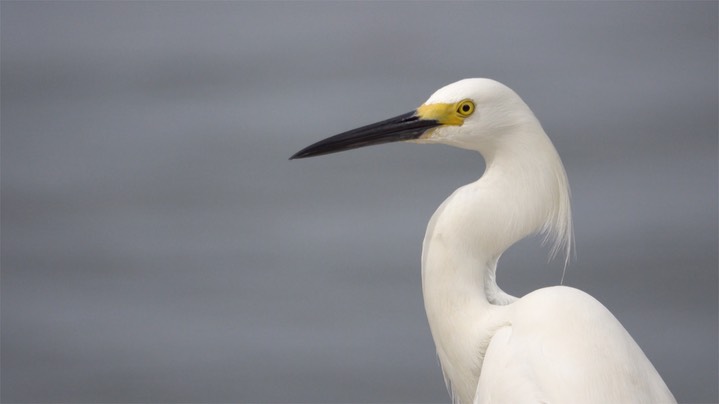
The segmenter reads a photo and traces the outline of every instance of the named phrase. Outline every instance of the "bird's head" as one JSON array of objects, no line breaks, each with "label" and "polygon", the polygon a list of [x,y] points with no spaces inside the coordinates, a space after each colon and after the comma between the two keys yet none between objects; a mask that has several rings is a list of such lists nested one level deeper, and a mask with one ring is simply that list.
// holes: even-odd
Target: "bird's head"
[{"label": "bird's head", "polygon": [[418,143],[441,143],[463,148],[483,151],[495,148],[506,134],[523,125],[537,124],[534,115],[516,93],[504,85],[491,79],[475,78],[462,80],[448,85],[438,90],[423,104],[415,110],[395,117],[336,135],[313,144],[293,155],[291,159],[310,157],[343,151],[366,146],[401,141],[410,141]]},{"label": "bird's head", "polygon": [[520,220],[513,215],[507,223],[526,223],[525,227],[509,228],[513,231],[510,242],[514,242],[532,232],[539,231],[546,234],[548,240],[552,240],[552,255],[565,248],[567,254],[566,265],[570,255],[572,236],[570,195],[567,177],[560,159],[554,147],[531,110],[515,92],[501,83],[489,79],[475,78],[462,80],[448,85],[438,90],[423,104],[415,110],[392,118],[333,136],[311,145],[293,155],[291,159],[317,156],[372,145],[400,141],[409,141],[419,143],[439,143],[477,151],[485,157],[488,171],[491,163],[501,160],[496,169],[512,181],[505,181],[503,186],[509,187],[514,200],[522,201],[524,207],[520,209],[503,209],[501,212],[526,215]]}]

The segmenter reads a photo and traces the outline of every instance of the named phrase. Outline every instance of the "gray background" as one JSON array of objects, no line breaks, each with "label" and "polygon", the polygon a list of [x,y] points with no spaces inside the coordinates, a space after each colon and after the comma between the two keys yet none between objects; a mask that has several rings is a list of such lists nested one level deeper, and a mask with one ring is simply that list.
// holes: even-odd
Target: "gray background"
[{"label": "gray background", "polygon": [[[536,112],[562,155],[573,189],[578,257],[569,268],[565,284],[586,290],[610,308],[639,343],[681,402],[717,402],[717,2],[645,3],[387,3],[1,2],[2,105],[2,401],[11,402],[448,402],[423,309],[420,280],[420,254],[425,225],[436,207],[457,187],[478,178],[484,167],[478,154],[446,147],[394,144],[301,161],[286,160],[297,150],[324,137],[413,109],[441,86],[465,77],[493,77],[515,89]],[[560,281],[561,259],[547,264],[547,252],[534,237],[510,249],[500,263],[499,284],[517,296]]]}]

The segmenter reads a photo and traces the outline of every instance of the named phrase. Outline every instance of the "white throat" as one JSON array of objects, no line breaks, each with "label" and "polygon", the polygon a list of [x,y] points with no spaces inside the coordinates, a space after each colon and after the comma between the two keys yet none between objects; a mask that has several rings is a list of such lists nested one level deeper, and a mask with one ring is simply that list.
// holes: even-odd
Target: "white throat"
[{"label": "white throat", "polygon": [[543,232],[553,244],[552,253],[564,248],[568,257],[572,233],[568,183],[560,158],[537,120],[532,116],[531,123],[502,134],[505,138],[491,143],[461,144],[463,148],[473,149],[481,153],[486,161],[486,170],[480,179],[457,190],[436,211],[428,226],[423,246],[422,271],[424,301],[429,323],[446,379],[454,397],[462,402],[471,402],[477,383],[487,343],[496,329],[505,324],[504,306],[517,299],[505,293],[497,286],[495,274],[497,262],[502,253],[514,243],[532,233]]}]

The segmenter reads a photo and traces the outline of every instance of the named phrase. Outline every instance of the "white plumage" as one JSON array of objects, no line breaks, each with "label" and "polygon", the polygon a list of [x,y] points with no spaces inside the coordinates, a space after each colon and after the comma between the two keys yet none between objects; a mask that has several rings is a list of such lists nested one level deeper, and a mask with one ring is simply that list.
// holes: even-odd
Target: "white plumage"
[{"label": "white plumage", "polygon": [[533,233],[544,232],[551,241],[553,254],[563,249],[569,258],[572,241],[570,195],[566,174],[556,150],[528,106],[508,87],[490,79],[467,79],[446,86],[436,92],[414,113],[344,133],[311,146],[292,157],[305,157],[396,140],[409,140],[421,143],[442,143],[479,152],[486,160],[486,170],[478,180],[457,190],[437,209],[429,223],[423,244],[422,279],[425,308],[441,366],[453,401],[460,403],[652,403],[676,402],[671,392],[640,348],[614,316],[597,300],[577,289],[561,286],[539,289],[521,298],[508,295],[497,286],[495,278],[497,262],[503,252],[517,241]]}]

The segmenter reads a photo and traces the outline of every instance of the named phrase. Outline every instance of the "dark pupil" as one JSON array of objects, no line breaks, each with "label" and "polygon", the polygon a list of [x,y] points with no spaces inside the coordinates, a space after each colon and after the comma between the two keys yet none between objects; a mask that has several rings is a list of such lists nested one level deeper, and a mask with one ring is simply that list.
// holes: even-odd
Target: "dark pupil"
[{"label": "dark pupil", "polygon": [[466,104],[462,106],[462,111],[464,112],[468,112],[470,109],[469,105]]}]

